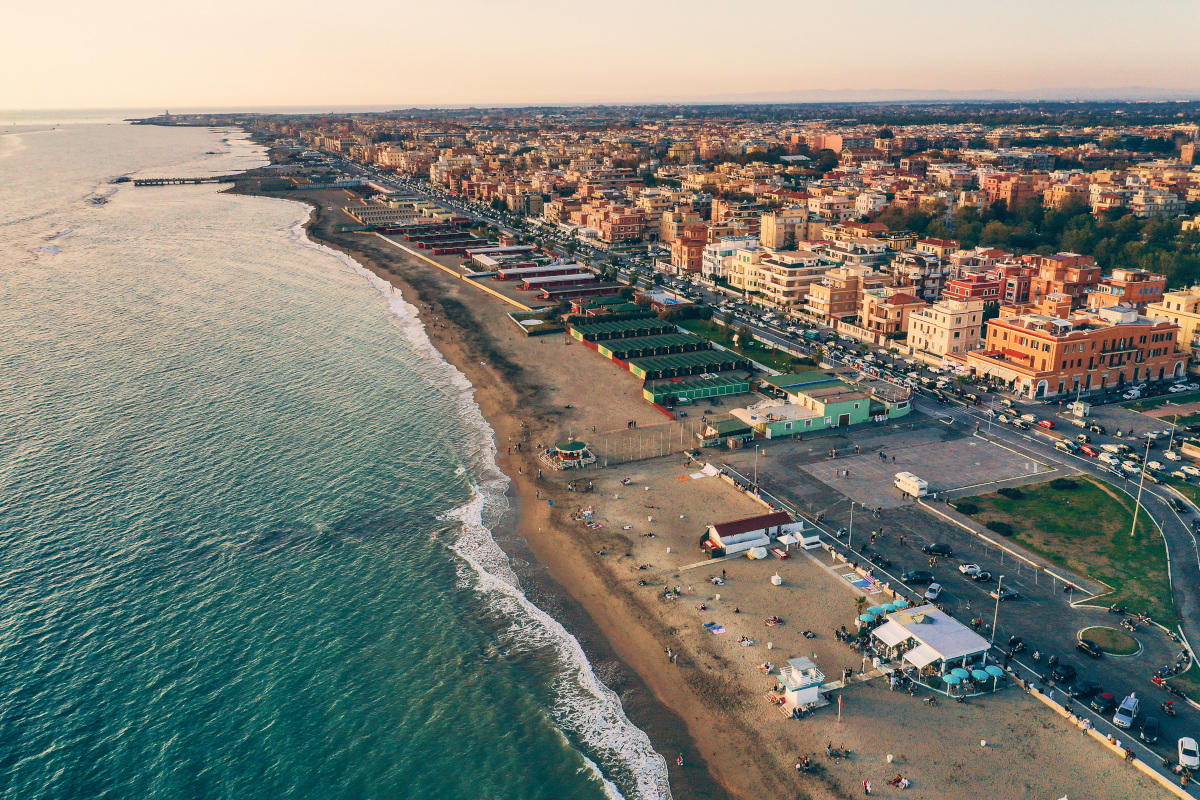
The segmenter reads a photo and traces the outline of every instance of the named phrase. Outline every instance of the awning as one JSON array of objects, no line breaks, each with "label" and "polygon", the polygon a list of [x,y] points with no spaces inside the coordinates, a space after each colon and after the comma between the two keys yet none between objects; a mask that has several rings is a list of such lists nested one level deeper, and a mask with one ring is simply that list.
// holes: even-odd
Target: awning
[{"label": "awning", "polygon": [[940,654],[928,645],[923,644],[905,654],[903,660],[908,662],[919,669],[923,668],[927,666],[940,658]]},{"label": "awning", "polygon": [[871,632],[873,636],[878,639],[886,646],[893,647],[905,641],[910,638],[910,634],[900,625],[894,622],[890,621]]},{"label": "awning", "polygon": [[797,538],[794,534],[788,533],[778,538],[777,542],[787,545],[798,543],[799,540]]}]

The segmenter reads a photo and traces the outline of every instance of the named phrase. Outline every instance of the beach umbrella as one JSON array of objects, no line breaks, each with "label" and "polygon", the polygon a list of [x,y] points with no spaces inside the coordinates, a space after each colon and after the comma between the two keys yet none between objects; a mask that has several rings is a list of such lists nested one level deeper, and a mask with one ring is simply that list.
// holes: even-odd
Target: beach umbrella
[{"label": "beach umbrella", "polygon": [[885,613],[885,609],[880,606],[871,606],[868,610],[869,613],[877,616],[881,616]]},{"label": "beach umbrella", "polygon": [[984,669],[985,672],[993,678],[993,691],[997,689],[998,678],[1004,676],[1004,670],[998,666],[989,664]]},{"label": "beach umbrella", "polygon": [[889,602],[882,605],[882,609],[886,612],[890,613],[896,611],[899,607],[894,603]]},{"label": "beach umbrella", "polygon": [[859,620],[866,623],[873,622],[876,618],[873,614],[865,613],[859,616]]},{"label": "beach umbrella", "polygon": [[973,680],[978,681],[983,681],[990,677],[988,673],[982,670],[978,669],[973,669],[971,672],[971,676]]},{"label": "beach umbrella", "polygon": [[893,604],[897,610],[906,608],[909,606],[909,602],[903,599],[898,599],[893,602]]},{"label": "beach umbrella", "polygon": [[965,679],[970,677],[970,673],[966,670],[960,667],[958,667],[951,670],[950,674],[958,677],[961,679]]},{"label": "beach umbrella", "polygon": [[941,677],[943,682],[951,686],[956,686],[961,684],[962,679],[958,676],[951,673],[941,675]]}]

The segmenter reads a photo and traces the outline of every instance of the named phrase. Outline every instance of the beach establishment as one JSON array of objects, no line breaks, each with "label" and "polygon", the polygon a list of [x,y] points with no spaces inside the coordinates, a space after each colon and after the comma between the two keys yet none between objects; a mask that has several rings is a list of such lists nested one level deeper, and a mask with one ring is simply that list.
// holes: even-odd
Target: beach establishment
[{"label": "beach establishment", "polygon": [[892,667],[916,672],[915,677],[930,688],[946,693],[980,693],[970,691],[980,683],[988,689],[987,682],[1004,673],[998,667],[986,663],[986,655],[990,647],[989,641],[931,604],[884,613],[886,621],[871,630],[870,636],[882,661],[891,662]]}]

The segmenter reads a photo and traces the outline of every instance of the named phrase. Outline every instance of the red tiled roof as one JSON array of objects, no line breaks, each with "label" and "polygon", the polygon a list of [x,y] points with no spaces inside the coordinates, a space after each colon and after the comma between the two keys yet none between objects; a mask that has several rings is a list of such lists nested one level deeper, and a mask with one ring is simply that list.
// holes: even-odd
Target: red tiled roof
[{"label": "red tiled roof", "polygon": [[785,512],[777,512],[763,515],[717,524],[713,526],[718,536],[724,537],[786,524],[793,522],[791,516]]}]

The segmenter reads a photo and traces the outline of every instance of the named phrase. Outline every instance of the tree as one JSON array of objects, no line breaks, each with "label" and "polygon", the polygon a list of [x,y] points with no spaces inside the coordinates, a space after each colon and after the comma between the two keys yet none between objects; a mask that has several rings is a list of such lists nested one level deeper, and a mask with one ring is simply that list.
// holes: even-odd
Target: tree
[{"label": "tree", "polygon": [[748,348],[753,340],[751,330],[747,324],[743,324],[738,328],[737,335],[739,344],[744,348]]},{"label": "tree", "polygon": [[895,347],[888,347],[887,352],[891,358],[891,363],[894,368],[895,365],[895,357],[901,352]]}]

